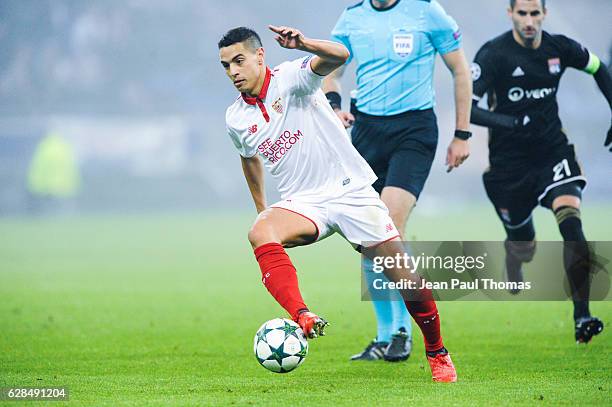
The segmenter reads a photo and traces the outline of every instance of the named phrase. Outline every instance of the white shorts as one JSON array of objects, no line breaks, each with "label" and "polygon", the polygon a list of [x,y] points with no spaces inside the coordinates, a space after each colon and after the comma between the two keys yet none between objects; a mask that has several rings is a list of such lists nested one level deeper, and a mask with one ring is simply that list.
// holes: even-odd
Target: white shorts
[{"label": "white shorts", "polygon": [[391,240],[400,236],[389,214],[388,209],[374,189],[368,186],[336,198],[327,199],[315,198],[301,198],[297,200],[289,199],[275,203],[270,207],[284,209],[300,215],[311,221],[317,229],[316,241],[322,240],[336,232],[340,234],[356,249]]}]

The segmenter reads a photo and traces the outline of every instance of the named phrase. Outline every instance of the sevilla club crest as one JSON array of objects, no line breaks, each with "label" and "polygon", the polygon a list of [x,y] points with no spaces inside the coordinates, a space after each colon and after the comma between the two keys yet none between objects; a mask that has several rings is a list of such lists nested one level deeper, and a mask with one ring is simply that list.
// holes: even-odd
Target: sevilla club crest
[{"label": "sevilla club crest", "polygon": [[283,113],[283,106],[281,102],[281,98],[278,98],[272,105],[272,109],[278,113],[281,114]]}]

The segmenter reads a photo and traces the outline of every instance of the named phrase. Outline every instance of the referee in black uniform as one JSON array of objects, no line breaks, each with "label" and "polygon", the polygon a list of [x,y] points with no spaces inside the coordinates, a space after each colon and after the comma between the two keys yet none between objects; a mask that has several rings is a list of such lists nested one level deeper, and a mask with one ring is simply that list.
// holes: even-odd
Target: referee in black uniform
[{"label": "referee in black uniform", "polygon": [[[472,67],[474,86],[474,99],[471,122],[490,128],[489,146],[490,166],[483,178],[486,191],[506,230],[506,270],[509,281],[522,281],[522,263],[531,261],[535,252],[535,233],[532,221],[532,211],[538,204],[554,212],[564,242],[564,264],[572,292],[574,305],[575,337],[577,342],[585,343],[603,330],[603,323],[589,313],[589,303],[591,256],[583,231],[580,216],[582,191],[587,181],[577,161],[573,145],[569,143],[559,117],[556,96],[561,76],[570,67],[592,74],[612,108],[612,80],[607,69],[598,57],[575,41],[563,35],[552,35],[542,30],[542,24],[546,16],[545,0],[511,0],[508,13],[513,23],[513,29],[484,44],[477,54]],[[478,103],[486,93],[490,110],[479,108]],[[606,148],[612,144],[612,127],[605,141]]]}]

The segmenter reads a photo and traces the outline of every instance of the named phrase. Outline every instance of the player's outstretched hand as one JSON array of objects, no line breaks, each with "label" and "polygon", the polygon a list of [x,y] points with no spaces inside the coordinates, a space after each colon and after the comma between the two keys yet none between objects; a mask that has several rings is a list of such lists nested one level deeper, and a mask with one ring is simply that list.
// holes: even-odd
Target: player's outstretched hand
[{"label": "player's outstretched hand", "polygon": [[447,173],[451,172],[455,168],[459,167],[469,156],[469,144],[467,140],[463,140],[455,137],[450,144],[447,150],[446,165],[448,166]]},{"label": "player's outstretched hand", "polygon": [[612,152],[612,124],[607,134],[607,137],[604,145],[606,148],[609,147],[609,151]]},{"label": "player's outstretched hand", "polygon": [[352,126],[355,120],[354,115],[349,112],[347,112],[339,110],[335,110],[335,112],[338,117],[341,121],[344,127],[348,128]]},{"label": "player's outstretched hand", "polygon": [[269,25],[268,28],[272,31],[278,34],[275,38],[281,47],[289,49],[302,49],[303,47],[305,38],[301,31],[295,28],[284,26],[277,26]]}]

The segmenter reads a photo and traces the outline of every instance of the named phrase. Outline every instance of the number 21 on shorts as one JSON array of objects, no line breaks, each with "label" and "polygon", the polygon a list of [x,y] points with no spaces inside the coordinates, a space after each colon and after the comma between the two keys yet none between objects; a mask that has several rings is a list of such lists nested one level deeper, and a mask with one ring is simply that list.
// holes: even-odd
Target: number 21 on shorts
[{"label": "number 21 on shorts", "polygon": [[562,180],[563,178],[571,176],[571,172],[568,161],[567,159],[563,159],[562,161],[557,164],[553,167],[553,171],[554,175],[553,180],[555,182]]}]

